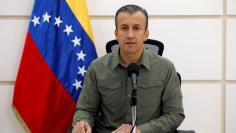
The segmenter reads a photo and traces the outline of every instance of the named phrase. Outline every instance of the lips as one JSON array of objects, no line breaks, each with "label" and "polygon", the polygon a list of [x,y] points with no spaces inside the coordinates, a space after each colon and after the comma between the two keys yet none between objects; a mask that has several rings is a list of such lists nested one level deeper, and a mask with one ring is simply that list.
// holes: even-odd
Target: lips
[{"label": "lips", "polygon": [[126,44],[137,44],[134,42],[126,42]]}]

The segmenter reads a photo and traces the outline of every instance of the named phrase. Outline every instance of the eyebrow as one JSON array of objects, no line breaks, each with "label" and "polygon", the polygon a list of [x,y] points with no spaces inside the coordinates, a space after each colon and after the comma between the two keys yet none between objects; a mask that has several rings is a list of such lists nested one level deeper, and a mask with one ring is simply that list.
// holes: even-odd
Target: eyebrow
[{"label": "eyebrow", "polygon": [[[129,25],[127,24],[121,24],[120,26],[122,27],[127,26]],[[142,25],[138,24],[134,24],[133,26],[137,26],[140,27]]]}]

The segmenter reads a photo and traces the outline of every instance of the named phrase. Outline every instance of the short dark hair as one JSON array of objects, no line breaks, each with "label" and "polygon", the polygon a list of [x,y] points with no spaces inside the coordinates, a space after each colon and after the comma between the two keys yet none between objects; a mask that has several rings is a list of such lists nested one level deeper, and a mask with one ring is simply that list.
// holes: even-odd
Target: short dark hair
[{"label": "short dark hair", "polygon": [[145,30],[147,30],[148,26],[148,15],[147,11],[143,8],[137,5],[131,4],[123,6],[121,8],[117,10],[115,18],[115,25],[117,29],[117,18],[120,13],[127,13],[131,14],[141,11],[139,12],[143,13],[146,18],[146,23]]}]

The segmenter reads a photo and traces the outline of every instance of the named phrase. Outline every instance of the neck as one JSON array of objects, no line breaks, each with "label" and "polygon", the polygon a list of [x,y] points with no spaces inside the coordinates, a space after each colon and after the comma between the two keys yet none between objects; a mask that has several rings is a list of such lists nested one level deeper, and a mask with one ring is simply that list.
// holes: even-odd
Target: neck
[{"label": "neck", "polygon": [[142,53],[142,51],[139,53],[124,53],[120,51],[120,54],[121,60],[124,66],[127,66],[132,63],[138,63],[141,57]]}]

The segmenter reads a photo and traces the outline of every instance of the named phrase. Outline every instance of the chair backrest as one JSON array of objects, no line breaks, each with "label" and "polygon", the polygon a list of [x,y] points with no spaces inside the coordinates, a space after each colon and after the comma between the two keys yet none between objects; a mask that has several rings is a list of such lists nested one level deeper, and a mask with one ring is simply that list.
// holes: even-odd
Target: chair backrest
[{"label": "chair backrest", "polygon": [[[156,40],[150,39],[146,39],[148,40],[144,41],[144,47],[152,52],[161,56],[162,56],[164,49],[164,44],[161,42]],[[107,41],[106,48],[106,52],[109,53],[113,51],[115,51],[113,50],[119,48],[119,45],[117,40],[112,40],[108,42]]]},{"label": "chair backrest", "polygon": [[[144,41],[144,48],[152,52],[161,56],[162,56],[164,49],[164,44],[161,42],[157,40],[151,39],[146,39],[148,40]],[[112,40],[108,42],[107,41],[106,48],[106,52],[109,53],[113,51],[118,48],[119,48],[119,45],[117,40]],[[177,73],[180,83],[181,86],[181,75],[177,72]]]}]

